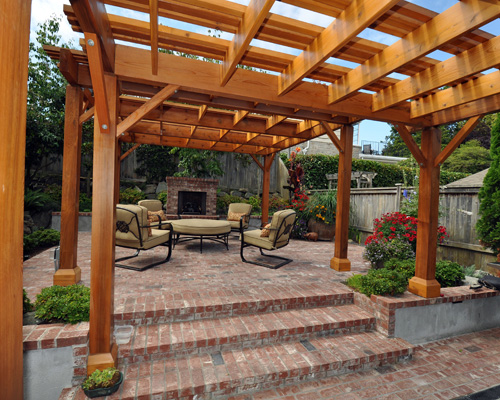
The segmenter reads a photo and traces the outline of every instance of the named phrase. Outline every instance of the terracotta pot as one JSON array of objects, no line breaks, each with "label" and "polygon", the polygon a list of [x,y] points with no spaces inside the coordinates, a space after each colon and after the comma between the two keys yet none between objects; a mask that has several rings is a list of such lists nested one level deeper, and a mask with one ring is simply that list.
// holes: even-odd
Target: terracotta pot
[{"label": "terracotta pot", "polygon": [[328,224],[310,219],[308,222],[308,230],[311,232],[316,232],[318,235],[318,240],[328,241],[332,241],[335,236],[335,224]]}]

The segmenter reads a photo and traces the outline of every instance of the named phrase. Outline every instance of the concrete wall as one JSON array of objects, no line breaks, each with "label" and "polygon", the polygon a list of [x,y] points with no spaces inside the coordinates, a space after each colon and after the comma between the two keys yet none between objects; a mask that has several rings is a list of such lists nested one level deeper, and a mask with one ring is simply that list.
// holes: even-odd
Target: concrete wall
[{"label": "concrete wall", "polygon": [[483,298],[453,303],[436,304],[427,306],[406,308],[401,308],[396,310],[396,316],[394,336],[402,338],[414,344],[426,342],[457,335],[488,329],[500,326],[500,314],[498,310],[500,306],[500,297]]},{"label": "concrete wall", "polygon": [[23,373],[24,389],[24,400],[58,399],[63,388],[72,387],[73,369],[73,351],[72,347],[63,347],[61,348],[43,349],[24,352],[24,369]]},{"label": "concrete wall", "polygon": [[[80,213],[79,220],[78,231],[83,232],[90,232],[91,230],[92,213]],[[60,231],[61,229],[61,216],[60,212],[56,212],[52,214],[51,228]]]}]

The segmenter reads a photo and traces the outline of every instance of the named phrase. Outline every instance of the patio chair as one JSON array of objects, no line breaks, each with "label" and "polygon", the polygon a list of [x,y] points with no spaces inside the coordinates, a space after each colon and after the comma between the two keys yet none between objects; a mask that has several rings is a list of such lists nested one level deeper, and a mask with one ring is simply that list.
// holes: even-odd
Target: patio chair
[{"label": "patio chair", "polygon": [[170,229],[169,221],[167,221],[165,213],[164,214],[163,204],[160,200],[151,199],[139,200],[138,205],[146,208],[148,212],[148,216],[149,224],[152,228],[166,230]]},{"label": "patio chair", "polygon": [[239,231],[243,228],[244,229],[248,229],[252,207],[252,204],[242,203],[231,203],[228,208],[228,212],[227,221],[230,223],[232,231]]},{"label": "patio chair", "polygon": [[116,208],[116,229],[115,233],[116,241],[116,246],[135,249],[138,250],[133,255],[119,258],[114,261],[117,262],[133,258],[138,256],[141,250],[148,250],[158,246],[167,246],[168,250],[166,258],[160,261],[152,263],[142,267],[136,267],[128,265],[116,264],[116,267],[124,268],[139,271],[143,271],[160,264],[168,262],[171,256],[173,232],[170,223],[165,223],[170,229],[164,230],[151,228],[148,224],[148,214],[146,208],[138,205],[127,205],[119,204]]},{"label": "patio chair", "polygon": [[[260,229],[248,231],[240,230],[241,249],[240,254],[242,261],[272,269],[277,269],[293,261],[292,259],[274,255],[264,254],[263,249],[273,251],[285,247],[289,242],[291,233],[296,221],[296,213],[292,210],[283,210],[275,213],[270,224],[267,225],[264,229]],[[283,261],[281,263],[274,265],[267,264],[255,261],[250,261],[245,258],[243,253],[244,248],[251,246],[259,248],[261,255],[267,257],[278,259]]]}]

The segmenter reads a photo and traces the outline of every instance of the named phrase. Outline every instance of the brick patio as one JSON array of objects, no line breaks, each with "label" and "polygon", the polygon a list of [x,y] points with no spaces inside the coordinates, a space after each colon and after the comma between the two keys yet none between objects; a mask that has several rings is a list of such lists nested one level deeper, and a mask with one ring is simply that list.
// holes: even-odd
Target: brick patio
[{"label": "brick patio", "polygon": [[[333,243],[292,241],[281,253],[295,261],[279,270],[271,270],[240,262],[237,236],[231,236],[229,252],[220,244],[207,242],[201,255],[196,242],[176,246],[170,262],[140,273],[116,268],[115,295],[115,323],[135,325],[132,342],[120,346],[120,369],[126,374],[124,383],[113,399],[230,399],[234,400],[267,399],[301,400],[312,399],[449,399],[500,384],[497,375],[500,369],[500,328],[422,345],[415,348],[398,339],[389,339],[374,330],[374,317],[353,303],[353,293],[340,283],[353,273],[365,272],[369,265],[362,258],[363,246],[349,245],[352,272],[340,273],[328,268],[333,252]],[[24,262],[24,285],[32,299],[43,287],[51,285],[54,267],[50,249]],[[90,233],[80,233],[78,264],[81,268],[83,284],[90,285]],[[60,400],[86,398],[78,388],[63,390]],[[158,248],[143,254],[145,264],[151,262],[151,257],[161,257],[164,250]],[[130,250],[117,248],[117,256],[126,255]]]}]

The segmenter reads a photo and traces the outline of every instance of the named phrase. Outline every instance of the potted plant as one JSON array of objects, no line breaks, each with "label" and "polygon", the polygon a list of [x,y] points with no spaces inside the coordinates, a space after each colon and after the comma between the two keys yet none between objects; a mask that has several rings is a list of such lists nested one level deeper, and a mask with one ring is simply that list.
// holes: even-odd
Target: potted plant
[{"label": "potted plant", "polygon": [[114,367],[110,367],[101,371],[97,369],[89,376],[86,379],[82,384],[82,388],[85,394],[89,398],[93,398],[111,395],[117,391],[123,380],[123,374]]},{"label": "potted plant", "polygon": [[318,233],[318,240],[325,240],[332,241],[335,235],[335,224],[336,206],[337,200],[336,191],[327,191],[329,192],[317,193],[311,196],[307,204],[307,208],[309,216],[308,227],[309,231]]}]

